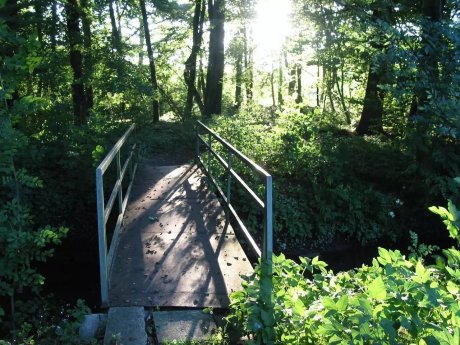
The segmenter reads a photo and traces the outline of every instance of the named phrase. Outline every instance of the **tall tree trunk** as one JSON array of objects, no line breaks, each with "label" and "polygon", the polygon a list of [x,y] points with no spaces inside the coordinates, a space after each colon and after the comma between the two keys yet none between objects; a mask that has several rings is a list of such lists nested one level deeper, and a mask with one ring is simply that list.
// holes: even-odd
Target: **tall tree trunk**
[{"label": "tall tree trunk", "polygon": [[289,64],[287,56],[287,52],[285,50],[284,55],[284,61],[285,67],[289,72],[288,91],[288,95],[292,96],[295,91],[296,81],[296,70],[295,65],[291,66]]},{"label": "tall tree trunk", "polygon": [[240,109],[242,102],[242,86],[243,68],[242,64],[243,56],[243,52],[240,50],[238,50],[236,59],[235,63],[235,67],[236,71],[235,72],[235,108],[236,110]]},{"label": "tall tree trunk", "polygon": [[[377,39],[376,42],[371,41],[371,45],[376,49],[377,53],[371,61],[370,63],[363,107],[360,120],[356,129],[356,133],[360,135],[383,133],[383,118],[384,92],[379,89],[379,86],[382,82],[387,72],[386,59],[386,49],[382,43]],[[384,20],[390,23],[391,6],[387,4],[387,5],[383,7],[381,6],[374,10],[372,16],[375,22]],[[379,57],[379,53],[384,58],[379,61],[375,61]]]},{"label": "tall tree trunk", "polygon": [[225,0],[208,0],[208,12],[210,23],[209,54],[206,81],[206,89],[204,107],[204,116],[209,117],[213,114],[221,114],[222,110],[222,97],[223,87],[224,65],[224,30],[225,14],[224,12]]},{"label": "tall tree trunk", "polygon": [[36,26],[37,36],[41,46],[43,47],[43,5],[41,1],[42,0],[35,0],[34,3],[35,16]]},{"label": "tall tree trunk", "polygon": [[114,0],[109,0],[109,13],[111,25],[112,35],[112,46],[115,50],[118,56],[122,56],[122,45],[121,34],[118,27],[115,13],[114,4]]},{"label": "tall tree trunk", "polygon": [[320,89],[319,85],[320,75],[320,66],[318,62],[317,69],[317,74],[316,91],[316,103],[318,108],[319,108],[321,103],[320,100]]},{"label": "tall tree trunk", "polygon": [[53,0],[51,6],[51,22],[52,20],[50,34],[51,48],[53,52],[55,52],[57,43],[56,40],[56,35],[58,32],[58,21],[59,21],[57,13],[57,0]]},{"label": "tall tree trunk", "polygon": [[192,114],[193,104],[193,100],[195,99],[199,107],[201,113],[204,113],[204,106],[199,93],[196,87],[196,72],[197,58],[201,48],[203,29],[203,25],[206,5],[205,0],[195,0],[195,8],[193,22],[193,43],[190,55],[185,64],[184,75],[184,79],[187,86],[187,97],[184,111],[184,115],[186,118],[190,118]]},{"label": "tall tree trunk", "polygon": [[[442,20],[443,8],[444,0],[422,0],[422,15],[429,20],[425,22],[422,28],[422,48],[420,52],[420,60],[418,66],[419,74],[426,74],[428,77],[428,88],[420,88],[413,99],[410,110],[409,115],[413,116],[419,113],[422,105],[427,101],[430,88],[432,88],[439,82],[438,53],[431,45],[429,41],[435,41],[434,37],[438,35],[434,24]],[[427,84],[426,80],[418,82],[418,86]]]},{"label": "tall tree trunk", "polygon": [[88,109],[92,109],[94,102],[94,97],[92,84],[93,78],[93,65],[92,42],[91,22],[92,12],[92,7],[91,0],[80,0],[81,8],[81,13],[83,33],[84,50],[83,61],[84,65],[85,81],[85,88],[86,104]]},{"label": "tall tree trunk", "polygon": [[143,21],[147,51],[149,60],[149,66],[153,97],[152,104],[152,119],[154,123],[159,122],[160,116],[160,107],[158,99],[159,97],[159,93],[157,80],[155,63],[153,53],[151,42],[146,10],[145,0],[139,0]]},{"label": "tall tree trunk", "polygon": [[[2,18],[7,28],[11,30],[12,34],[16,34],[20,26],[21,19],[19,13],[21,6],[18,0],[6,0],[6,2],[1,9],[2,13]],[[12,42],[5,44],[3,42],[0,45],[0,57],[10,57],[14,55],[19,50],[19,46],[17,42],[11,43]],[[19,94],[17,86],[13,93],[11,98],[6,100],[6,104],[9,109],[13,107],[15,102],[19,99]]]},{"label": "tall tree trunk", "polygon": [[74,114],[74,124],[80,126],[87,124],[87,109],[83,81],[83,56],[81,50],[82,44],[82,40],[79,23],[79,9],[77,0],[67,0],[65,3],[65,9],[67,24],[67,28],[70,50],[70,62],[73,73],[72,94]]},{"label": "tall tree trunk", "polygon": [[344,93],[344,67],[342,62],[341,67],[341,75],[340,82],[339,84],[339,80],[336,75],[335,78],[337,88],[337,92],[338,92],[342,109],[345,115],[346,124],[351,125],[351,117],[348,109],[346,103]]},{"label": "tall tree trunk", "polygon": [[143,19],[141,16],[140,20],[139,35],[139,52],[138,56],[139,58],[138,62],[138,66],[142,66],[143,64],[144,54],[145,34],[143,23]]},{"label": "tall tree trunk", "polygon": [[369,68],[368,77],[366,88],[363,108],[360,120],[356,129],[356,133],[360,135],[370,134],[374,134],[383,132],[382,122],[383,116],[383,92],[380,92],[378,88],[381,80],[381,72],[376,70],[380,68],[372,61]]},{"label": "tall tree trunk", "polygon": [[275,94],[274,79],[274,69],[272,64],[272,69],[270,73],[270,80],[271,94],[273,110],[276,108],[276,98]]},{"label": "tall tree trunk", "polygon": [[244,68],[246,96],[247,102],[250,103],[253,98],[253,70],[252,51],[252,47],[249,46],[249,42],[248,33],[245,25],[243,28],[243,42],[244,64]]},{"label": "tall tree trunk", "polygon": [[204,97],[206,89],[205,76],[203,62],[203,54],[200,54],[199,65],[199,69],[198,80],[197,85],[198,83],[198,89],[204,99]]},{"label": "tall tree trunk", "polygon": [[283,93],[282,94],[284,80],[283,75],[282,63],[281,60],[280,60],[278,72],[278,104],[281,109],[284,104]]},{"label": "tall tree trunk", "polygon": [[296,65],[296,70],[297,84],[296,82],[297,88],[297,92],[296,103],[301,103],[303,102],[302,91],[302,67],[300,63],[299,63],[297,64]]}]

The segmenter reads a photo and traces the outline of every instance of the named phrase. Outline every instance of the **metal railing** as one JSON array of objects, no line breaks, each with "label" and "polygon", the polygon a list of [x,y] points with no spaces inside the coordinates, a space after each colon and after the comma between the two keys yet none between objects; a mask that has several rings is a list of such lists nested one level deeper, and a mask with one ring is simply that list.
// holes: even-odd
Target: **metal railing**
[{"label": "metal railing", "polygon": [[[201,122],[197,120],[196,133],[196,152],[197,158],[212,181],[226,205],[228,210],[234,217],[254,252],[266,262],[271,268],[271,264],[273,249],[273,221],[272,198],[272,176],[262,168],[247,157],[209,128]],[[234,208],[231,202],[231,186],[233,180],[236,180],[246,191],[263,211],[264,221],[263,232],[262,251],[258,246]],[[232,167],[232,160],[233,156],[237,158],[241,161],[260,177],[264,180],[265,190],[263,200],[254,192],[237,172]],[[209,155],[207,165],[200,156],[200,148],[202,145],[206,148],[208,153],[212,154],[226,171],[226,177],[227,181],[226,192],[223,191],[211,173]],[[214,140],[219,142],[223,147],[227,154],[227,159],[225,159],[211,147]],[[204,132],[207,137],[203,136],[200,132]]]},{"label": "metal railing", "polygon": [[[99,165],[96,170],[97,215],[98,219],[99,254],[100,270],[101,298],[103,307],[108,304],[108,294],[109,282],[113,261],[113,257],[118,243],[120,230],[122,225],[125,210],[132,187],[133,181],[137,167],[136,156],[136,142],[129,149],[129,153],[122,167],[121,162],[121,149],[127,142],[130,135],[135,130],[135,124],[132,124]],[[105,207],[104,184],[104,174],[112,162],[116,157],[116,163],[117,179],[111,193]],[[107,235],[106,226],[116,199],[118,199],[118,216],[109,249],[107,252]],[[130,168],[130,182],[126,190],[125,196],[123,198],[123,181],[129,166]]]}]

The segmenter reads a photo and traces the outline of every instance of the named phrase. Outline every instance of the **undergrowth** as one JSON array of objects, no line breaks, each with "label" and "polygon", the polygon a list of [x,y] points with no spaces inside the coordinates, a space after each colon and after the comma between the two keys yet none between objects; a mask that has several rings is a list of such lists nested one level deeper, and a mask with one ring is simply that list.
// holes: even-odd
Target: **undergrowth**
[{"label": "undergrowth", "polygon": [[[430,265],[430,257],[421,255],[420,246],[414,243],[415,250],[407,257],[397,250],[379,249],[379,254],[369,265],[336,274],[329,270],[326,263],[317,258],[300,258],[298,263],[286,258],[283,254],[273,257],[273,286],[272,302],[274,307],[276,344],[390,344],[451,345],[460,343],[460,212],[450,201],[448,208],[432,207],[431,211],[441,216],[451,237],[456,240],[456,246],[442,251]],[[262,301],[260,295],[260,267],[257,267],[254,274],[244,277],[243,290],[231,294],[231,312],[227,319],[227,330],[233,330],[233,337],[246,336],[249,340],[246,344],[261,344],[266,342],[264,331],[267,325],[265,306],[268,301]],[[428,255],[431,251],[424,247],[423,253]],[[227,341],[232,344],[232,337],[228,336]]]},{"label": "undergrowth", "polygon": [[[216,117],[211,124],[214,130],[238,149],[262,166],[274,176],[274,207],[275,215],[274,226],[277,249],[282,250],[290,247],[325,248],[335,242],[369,244],[397,242],[402,239],[409,240],[409,230],[418,229],[419,234],[433,233],[434,218],[425,211],[427,207],[444,198],[455,198],[458,194],[450,181],[452,177],[442,168],[451,164],[450,174],[458,170],[458,165],[454,159],[442,166],[432,163],[429,170],[418,163],[410,142],[405,137],[373,136],[358,136],[344,128],[336,127],[326,122],[323,116],[315,110],[303,113],[297,108],[289,108],[276,115],[263,115],[262,110],[242,110],[238,115]],[[249,199],[236,190],[237,197],[233,199],[236,208],[244,212],[250,228],[258,228],[260,218],[249,203]],[[256,183],[252,183],[256,190],[261,189]]]}]

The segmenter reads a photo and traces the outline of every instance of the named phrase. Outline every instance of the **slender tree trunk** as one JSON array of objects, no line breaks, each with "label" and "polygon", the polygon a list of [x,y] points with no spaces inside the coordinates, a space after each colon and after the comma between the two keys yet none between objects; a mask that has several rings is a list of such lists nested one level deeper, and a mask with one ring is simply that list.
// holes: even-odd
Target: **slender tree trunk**
[{"label": "slender tree trunk", "polygon": [[284,104],[283,93],[282,93],[284,81],[283,75],[282,64],[281,60],[280,60],[278,72],[278,104],[281,109]]},{"label": "slender tree trunk", "polygon": [[209,117],[213,114],[221,114],[222,110],[222,97],[223,87],[224,65],[224,25],[225,19],[224,8],[225,4],[224,0],[208,0],[208,13],[210,21],[209,53],[206,83],[206,89],[204,107],[204,116]]},{"label": "slender tree trunk", "polygon": [[58,25],[58,21],[59,21],[57,13],[57,0],[53,0],[51,6],[51,21],[52,21],[51,25],[50,36],[51,48],[53,52],[55,52],[57,43],[56,40],[56,35],[58,32],[58,28],[57,30]]},{"label": "slender tree trunk", "polygon": [[157,80],[155,63],[153,53],[151,42],[146,10],[145,0],[139,0],[139,2],[142,14],[145,37],[149,63],[150,76],[152,88],[153,97],[152,104],[152,119],[154,123],[159,122],[160,116],[160,107],[158,99],[159,97],[159,93]]},{"label": "slender tree trunk", "polygon": [[327,97],[329,101],[331,111],[334,113],[336,112],[334,100],[333,95],[334,82],[332,73],[330,68],[328,68],[327,71],[326,87],[326,91]]},{"label": "slender tree trunk", "polygon": [[270,82],[271,92],[272,104],[274,110],[276,107],[276,98],[275,94],[274,77],[274,69],[272,65],[272,69],[270,73]]},{"label": "slender tree trunk", "polygon": [[317,107],[319,108],[321,103],[320,100],[320,89],[319,85],[320,75],[320,66],[318,63],[317,70],[317,74],[316,91],[316,99]]},{"label": "slender tree trunk", "polygon": [[252,49],[249,45],[249,41],[248,34],[246,26],[243,26],[243,43],[244,65],[244,76],[247,102],[250,103],[253,98],[253,72],[252,53]]},{"label": "slender tree trunk", "polygon": [[38,39],[40,43],[40,44],[43,48],[43,5],[40,0],[35,0],[34,3],[35,14],[36,28]]},{"label": "slender tree trunk", "polygon": [[236,64],[235,69],[236,67],[235,80],[235,106],[236,110],[240,109],[242,102],[242,86],[243,68],[242,63],[243,57],[243,53],[240,49],[237,53]]},{"label": "slender tree trunk", "polygon": [[87,109],[83,81],[83,56],[81,50],[82,44],[82,40],[79,23],[79,12],[77,0],[69,0],[65,2],[65,8],[67,24],[67,30],[70,48],[70,62],[73,73],[72,94],[74,114],[74,123],[79,126],[85,125],[87,121]]},{"label": "slender tree trunk", "polygon": [[204,67],[203,64],[203,57],[201,53],[200,55],[199,66],[198,85],[198,89],[204,99],[206,88]]},{"label": "slender tree trunk", "polygon": [[184,115],[186,118],[190,118],[192,114],[193,104],[193,100],[195,99],[199,107],[201,113],[204,113],[204,106],[200,95],[195,85],[196,79],[196,72],[197,58],[201,48],[205,10],[205,0],[195,0],[195,8],[193,22],[193,43],[191,52],[189,57],[185,63],[184,75],[184,79],[187,86],[187,97],[184,111]]},{"label": "slender tree trunk", "polygon": [[116,52],[118,56],[122,56],[122,47],[121,34],[118,27],[116,18],[115,13],[114,4],[114,0],[109,0],[109,13],[111,25],[112,35],[112,46]]},{"label": "slender tree trunk", "polygon": [[[1,9],[2,18],[3,22],[12,33],[15,34],[17,33],[20,26],[20,17],[19,13],[20,9],[20,4],[18,0],[7,0]],[[11,42],[6,44],[2,42],[0,45],[0,57],[10,57],[14,55],[18,50],[19,46],[16,42],[12,43]],[[19,93],[17,87],[13,93],[11,98],[7,99],[6,102],[8,109],[12,108],[17,100],[19,100]]]},{"label": "slender tree trunk", "polygon": [[[420,88],[416,91],[416,95],[413,99],[409,114],[411,117],[419,113],[421,108],[423,108],[423,104],[427,102],[430,89],[434,87],[439,81],[438,56],[438,52],[431,46],[430,41],[435,41],[433,38],[439,35],[436,31],[435,23],[441,21],[443,10],[443,0],[422,0],[422,15],[427,19],[422,28],[422,48],[420,52],[420,59],[418,69],[420,74],[426,74],[428,77],[428,88]],[[423,80],[416,85],[427,85],[427,80]]]},{"label": "slender tree trunk", "polygon": [[299,63],[297,64],[296,65],[296,70],[297,84],[296,82],[297,88],[297,92],[296,103],[301,103],[303,102],[302,91],[302,67],[300,63]]},{"label": "slender tree trunk", "polygon": [[340,101],[345,117],[346,122],[349,126],[351,123],[351,117],[348,108],[347,109],[344,93],[344,80],[343,82],[344,77],[343,64],[341,66],[341,77],[340,84],[338,79],[336,76],[335,78],[337,89],[339,95]]},{"label": "slender tree trunk", "polygon": [[83,56],[85,79],[85,88],[86,104],[88,109],[92,108],[94,103],[94,99],[92,83],[93,79],[93,65],[92,42],[91,22],[92,6],[89,0],[80,0],[81,8],[81,13],[83,33],[84,49],[84,56]]},{"label": "slender tree trunk", "polygon": [[141,16],[140,20],[139,35],[139,52],[138,56],[139,58],[138,62],[138,66],[142,66],[143,64],[144,54],[145,34],[143,23],[143,19]]},{"label": "slender tree trunk", "polygon": [[288,92],[288,96],[292,96],[295,91],[296,81],[296,69],[294,66],[290,67],[289,64],[287,57],[287,52],[284,52],[284,59],[285,67],[289,72]]}]

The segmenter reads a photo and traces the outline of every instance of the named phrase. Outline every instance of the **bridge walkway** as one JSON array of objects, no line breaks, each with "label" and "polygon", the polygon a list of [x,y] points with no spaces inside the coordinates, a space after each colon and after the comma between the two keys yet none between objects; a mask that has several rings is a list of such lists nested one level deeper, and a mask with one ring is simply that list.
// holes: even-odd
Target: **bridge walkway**
[{"label": "bridge walkway", "polygon": [[159,166],[148,162],[141,167],[136,175],[115,252],[108,290],[108,306],[179,307],[206,307],[227,308],[229,304],[229,294],[233,291],[241,289],[241,274],[250,274],[253,270],[235,235],[234,230],[227,220],[223,209],[213,192],[208,189],[205,176],[196,165]]}]

